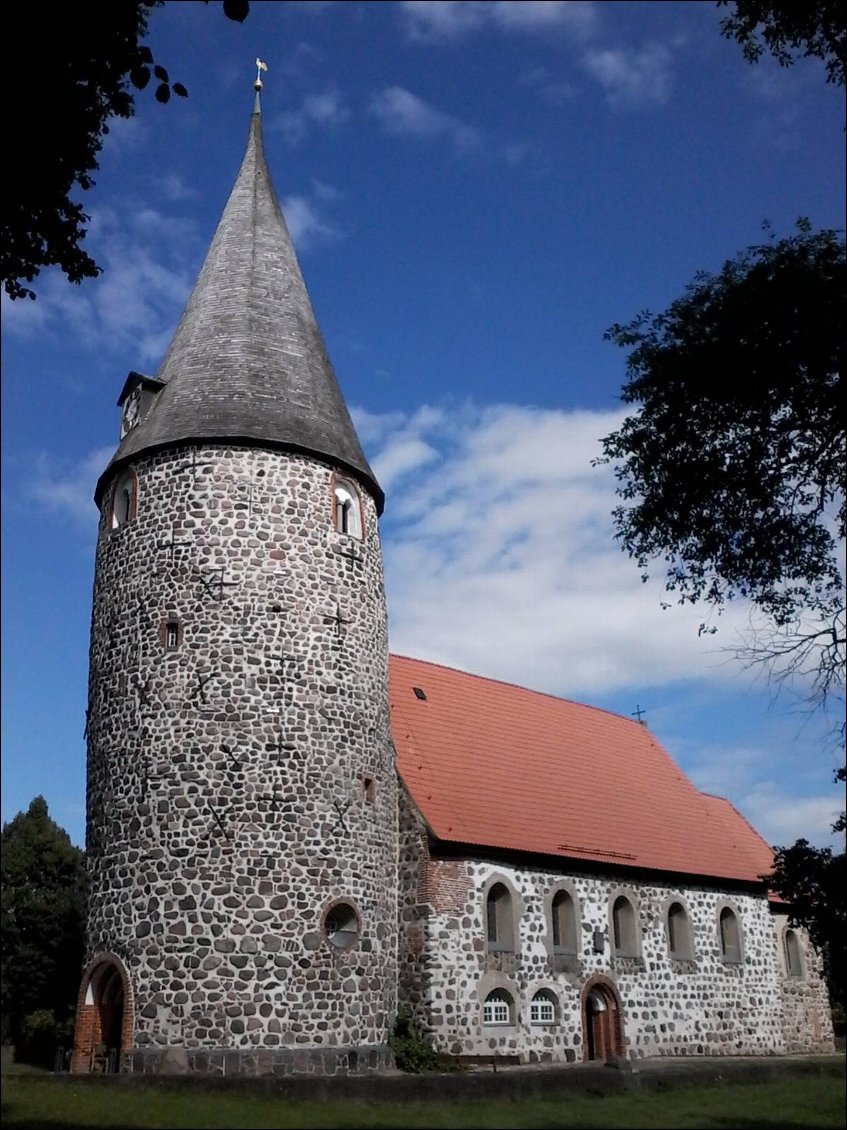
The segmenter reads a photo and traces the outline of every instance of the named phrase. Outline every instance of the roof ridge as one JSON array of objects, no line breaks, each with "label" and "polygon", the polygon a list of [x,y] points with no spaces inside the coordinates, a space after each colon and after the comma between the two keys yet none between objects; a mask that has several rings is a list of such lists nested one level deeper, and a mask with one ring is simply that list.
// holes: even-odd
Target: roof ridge
[{"label": "roof ridge", "polygon": [[482,681],[493,683],[549,699],[607,715],[629,725],[637,726],[639,730],[647,734],[653,744],[659,745],[657,740],[649,729],[638,722],[607,708],[597,706],[551,692],[539,690],[512,681],[479,674],[438,662],[390,652],[390,657],[435,667]]}]

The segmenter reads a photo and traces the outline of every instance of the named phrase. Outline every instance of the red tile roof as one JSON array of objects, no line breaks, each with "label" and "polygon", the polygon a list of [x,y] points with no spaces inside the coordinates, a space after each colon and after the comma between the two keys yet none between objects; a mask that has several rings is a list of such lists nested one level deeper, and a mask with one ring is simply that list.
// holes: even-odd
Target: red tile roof
[{"label": "red tile roof", "polygon": [[443,841],[708,877],[756,882],[770,868],[771,852],[767,845],[729,802],[698,791],[644,726],[606,711],[423,661],[393,655],[390,660],[390,696],[393,734],[399,775],[434,836]]}]

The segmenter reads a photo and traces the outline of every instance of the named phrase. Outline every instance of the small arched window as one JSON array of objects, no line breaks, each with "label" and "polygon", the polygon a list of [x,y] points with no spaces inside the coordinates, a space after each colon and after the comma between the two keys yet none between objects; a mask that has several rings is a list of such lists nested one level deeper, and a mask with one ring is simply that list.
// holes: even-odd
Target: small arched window
[{"label": "small arched window", "polygon": [[514,929],[511,894],[503,883],[495,883],[489,888],[486,898],[486,934],[489,951],[514,951]]},{"label": "small arched window", "polygon": [[340,902],[331,907],[327,913],[324,922],[324,932],[327,939],[334,948],[343,949],[351,947],[359,939],[360,927],[358,916],[353,906],[344,902]]},{"label": "small arched window", "polygon": [[535,993],[530,1002],[530,1023],[534,1025],[551,1025],[556,1023],[558,1010],[556,998],[550,990],[542,989]]},{"label": "small arched window", "polygon": [[784,947],[787,976],[798,978],[803,977],[803,968],[802,953],[799,939],[794,929],[787,929],[784,935]]},{"label": "small arched window", "polygon": [[112,498],[111,528],[116,529],[132,521],[136,517],[137,501],[137,481],[135,475],[131,470],[122,474],[115,483]]},{"label": "small arched window", "polygon": [[684,907],[679,903],[674,903],[669,907],[667,921],[667,932],[670,957],[675,960],[691,960],[693,956],[693,946],[690,922]]},{"label": "small arched window", "polygon": [[624,895],[615,899],[612,912],[614,949],[615,956],[624,957],[636,957],[638,953],[635,914],[632,904]]},{"label": "small arched window", "polygon": [[551,921],[553,949],[555,953],[571,955],[576,954],[578,949],[577,942],[578,937],[576,907],[573,899],[567,891],[560,890],[554,895],[551,906]]},{"label": "small arched window", "polygon": [[514,1023],[514,1002],[509,993],[501,989],[497,989],[488,994],[483,1004],[483,1024],[492,1026],[497,1025],[510,1025]]},{"label": "small arched window", "polygon": [[348,480],[336,477],[334,488],[334,524],[337,532],[361,539],[362,535],[362,520],[361,501],[357,490],[353,483]]},{"label": "small arched window", "polygon": [[720,911],[719,924],[719,932],[722,958],[728,962],[741,962],[741,945],[739,925],[736,914],[729,907],[725,907]]}]

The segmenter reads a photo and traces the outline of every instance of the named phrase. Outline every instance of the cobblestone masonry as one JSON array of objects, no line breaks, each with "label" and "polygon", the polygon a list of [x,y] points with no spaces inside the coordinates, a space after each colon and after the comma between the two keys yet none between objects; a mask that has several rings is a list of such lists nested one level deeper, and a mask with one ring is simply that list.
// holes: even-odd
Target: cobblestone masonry
[{"label": "cobblestone masonry", "polygon": [[[136,1003],[135,1061],[176,1046],[216,1067],[215,1051],[241,1052],[248,1069],[260,1050],[269,1064],[306,1066],[303,1049],[315,1049],[323,1071],[357,1064],[382,1067],[396,1007],[397,797],[387,706],[387,643],[381,556],[374,503],[363,490],[364,539],[335,533],[332,512],[333,469],[315,460],[254,447],[206,446],[149,454],[136,462],[137,504],[135,519],[112,531],[110,493],[104,502],[97,553],[91,639],[88,732],[89,957],[109,950],[123,959]],[[357,913],[360,935],[349,949],[330,945],[322,923],[338,901],[347,902]]]},{"label": "cobblestone masonry", "polygon": [[[505,1056],[525,1062],[571,1062],[583,1059],[582,988],[591,976],[603,974],[615,984],[623,1007],[626,1051],[629,1059],[662,1055],[760,1055],[833,1050],[831,1019],[818,958],[807,944],[803,978],[789,978],[778,946],[783,923],[771,913],[766,898],[742,892],[625,881],[618,876],[539,871],[469,859],[432,859],[423,825],[408,800],[401,798],[401,997],[442,1051],[459,1056]],[[510,889],[516,923],[514,952],[489,953],[486,942],[485,890],[496,879]],[[579,950],[574,959],[553,952],[549,910],[549,893],[559,886],[569,891],[578,906]],[[629,895],[638,913],[638,956],[615,959],[610,948],[610,904],[619,894]],[[675,901],[685,906],[692,928],[693,961],[672,961],[668,952],[667,909]],[[724,905],[737,913],[742,934],[742,961],[736,964],[722,960],[717,919]],[[482,1024],[482,1001],[495,988],[505,988],[515,1003],[514,1024],[488,1027]],[[529,1004],[534,994],[542,989],[550,992],[558,1005],[555,1024],[531,1024]],[[595,931],[602,932],[602,952],[595,952]]]}]

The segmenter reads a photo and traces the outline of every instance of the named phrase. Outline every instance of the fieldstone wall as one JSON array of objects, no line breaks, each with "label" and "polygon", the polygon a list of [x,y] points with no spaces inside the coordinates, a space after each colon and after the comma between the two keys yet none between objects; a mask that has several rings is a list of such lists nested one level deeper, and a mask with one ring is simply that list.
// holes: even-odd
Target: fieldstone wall
[{"label": "fieldstone wall", "polygon": [[[397,794],[387,706],[387,638],[380,542],[373,500],[362,490],[364,538],[335,533],[333,518],[333,469],[313,459],[252,447],[176,448],[143,457],[133,467],[138,490],[132,520],[112,530],[110,491],[104,500],[97,551],[91,635],[88,734],[89,957],[108,950],[122,958],[132,983],[136,1015],[135,1050],[142,1057],[171,1046],[199,1049],[280,1049],[279,1063],[294,1063],[290,1049],[363,1048],[367,1064],[382,1062],[397,1006]],[[316,1058],[346,1067],[358,1060],[332,1054]],[[341,920],[344,928],[333,945],[328,936]],[[353,912],[334,916],[339,903]]]},{"label": "fieldstone wall", "polygon": [[[419,868],[415,880],[405,875],[401,900],[401,996],[442,1051],[462,1057],[500,1057],[519,1062],[572,1062],[584,1059],[584,987],[591,977],[603,975],[615,985],[622,1004],[626,1056],[766,1055],[832,1049],[831,1030],[819,1012],[821,1039],[816,1039],[802,1001],[813,998],[819,1008],[821,984],[812,973],[804,986],[788,984],[780,966],[773,918],[764,897],[697,887],[622,882],[620,876],[541,872],[477,860],[433,859],[423,841],[426,833],[413,806],[406,802],[401,835],[401,867]],[[511,893],[515,922],[513,950],[490,952],[486,939],[485,894],[494,882],[503,883]],[[552,943],[549,905],[555,889],[567,889],[577,906],[579,939],[576,955],[557,954]],[[637,950],[632,956],[616,957],[612,952],[611,904],[621,893],[629,898],[637,913]],[[666,914],[675,901],[685,907],[691,927],[693,954],[688,960],[670,958]],[[742,936],[741,962],[724,961],[719,938],[719,914],[726,905],[737,914]],[[482,1006],[487,993],[504,989],[514,1001],[513,1024],[483,1025]],[[530,1020],[530,1001],[542,989],[556,1001],[555,1024],[533,1024]],[[458,877],[464,892],[457,905]],[[785,1010],[789,999],[796,999],[796,1008]]]},{"label": "fieldstone wall", "polygon": [[785,949],[785,934],[789,927],[788,915],[776,913],[772,915],[780,976],[780,991],[782,1003],[783,1027],[786,1050],[789,1054],[827,1053],[834,1050],[832,1016],[827,988],[823,976],[821,959],[811,942],[805,930],[799,927],[792,927],[800,946],[801,968],[796,975],[789,972]]}]

